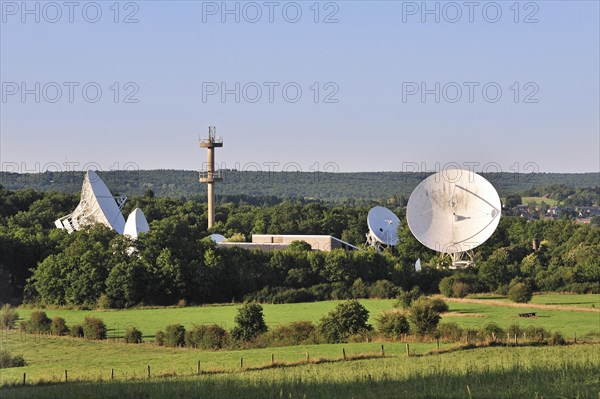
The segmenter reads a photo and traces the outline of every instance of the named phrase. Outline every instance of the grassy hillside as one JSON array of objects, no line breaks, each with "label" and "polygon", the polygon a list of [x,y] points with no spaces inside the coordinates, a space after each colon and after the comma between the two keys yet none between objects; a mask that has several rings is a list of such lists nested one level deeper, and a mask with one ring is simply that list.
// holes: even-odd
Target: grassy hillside
[{"label": "grassy hillside", "polygon": [[[37,386],[6,388],[2,390],[2,398],[80,398],[85,397],[122,398],[219,398],[396,398],[400,397],[421,398],[441,397],[448,398],[537,398],[558,397],[597,398],[600,391],[600,380],[597,371],[600,367],[600,345],[578,345],[565,347],[486,348],[429,356],[408,358],[404,356],[342,362],[301,365],[290,368],[274,368],[257,371],[239,371],[230,373],[193,376],[193,363],[177,377],[133,381],[60,383],[48,386]],[[179,358],[181,351],[167,350],[152,361],[159,364],[157,371],[169,370],[170,363]],[[99,352],[90,349],[82,353],[81,368],[96,360]],[[95,370],[89,370],[90,375],[98,374],[95,378],[105,380],[109,378],[109,370],[104,369],[102,374]],[[128,358],[122,352],[115,353],[115,361]],[[145,363],[141,363],[137,375],[144,375]],[[263,364],[270,358],[263,350]],[[94,346],[102,347],[104,343],[95,343]],[[56,380],[62,378],[57,371]]]},{"label": "grassy hillside", "polygon": [[[364,199],[386,199],[396,195],[408,197],[417,184],[432,173],[385,172],[336,173],[312,172],[279,172],[229,171],[224,172],[224,181],[218,184],[218,196],[237,195],[314,198],[325,200]],[[100,172],[101,176],[111,190],[126,195],[141,195],[150,187],[158,196],[185,197],[206,195],[206,185],[198,183],[198,173],[194,171],[172,170],[140,170],[136,171],[116,171]],[[554,173],[523,174],[505,173],[489,173],[483,175],[493,184],[502,197],[531,188],[554,184],[564,184],[571,187],[592,187],[598,185],[597,173],[566,174]],[[49,172],[38,174],[23,174],[0,172],[0,183],[9,189],[32,189],[40,191],[51,191],[75,193],[80,191],[84,172]]]}]

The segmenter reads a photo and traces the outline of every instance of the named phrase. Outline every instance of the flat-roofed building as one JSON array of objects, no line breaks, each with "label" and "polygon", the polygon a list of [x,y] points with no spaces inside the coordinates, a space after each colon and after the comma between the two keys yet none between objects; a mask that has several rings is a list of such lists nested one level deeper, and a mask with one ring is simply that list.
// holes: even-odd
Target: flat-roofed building
[{"label": "flat-roofed building", "polygon": [[332,236],[328,235],[277,235],[261,234],[259,235],[252,235],[252,242],[221,242],[216,246],[220,248],[241,247],[249,250],[258,249],[265,251],[282,250],[288,247],[293,241],[303,241],[309,244],[313,251],[330,251],[334,249],[359,250],[356,246]]}]

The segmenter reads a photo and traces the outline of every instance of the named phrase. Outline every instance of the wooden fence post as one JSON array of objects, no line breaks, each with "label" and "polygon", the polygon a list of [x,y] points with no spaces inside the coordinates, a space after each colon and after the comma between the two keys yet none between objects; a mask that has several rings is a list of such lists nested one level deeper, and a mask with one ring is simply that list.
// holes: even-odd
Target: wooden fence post
[{"label": "wooden fence post", "polygon": [[406,346],[406,353],[407,357],[410,357],[410,353],[409,344],[407,341]]},{"label": "wooden fence post", "polygon": [[199,359],[197,362],[197,374],[201,374],[201,363]]},{"label": "wooden fence post", "polygon": [[306,355],[306,362],[308,363],[310,362],[309,353],[307,350]]},{"label": "wooden fence post", "polygon": [[577,336],[575,331],[574,338],[574,343],[577,343]]},{"label": "wooden fence post", "polygon": [[240,360],[240,368],[243,368],[243,357],[241,357]]},{"label": "wooden fence post", "polygon": [[440,344],[439,339],[436,339],[436,342],[437,350],[441,349],[440,348]]},{"label": "wooden fence post", "polygon": [[27,384],[26,383],[26,373],[23,373],[23,385]]},{"label": "wooden fence post", "polygon": [[384,357],[385,357],[385,353],[384,346],[382,343],[381,348],[381,356]]},{"label": "wooden fence post", "polygon": [[342,348],[343,358],[343,360],[346,360],[346,355],[345,348]]},{"label": "wooden fence post", "polygon": [[149,379],[151,375],[150,366],[149,364],[147,367],[147,376]]},{"label": "wooden fence post", "polygon": [[271,354],[271,365],[273,366],[275,362],[274,358],[274,354]]},{"label": "wooden fence post", "polygon": [[65,368],[64,376],[65,374],[65,382],[68,382],[68,372]]},{"label": "wooden fence post", "polygon": [[111,380],[114,380],[114,368],[112,368],[111,371]]}]

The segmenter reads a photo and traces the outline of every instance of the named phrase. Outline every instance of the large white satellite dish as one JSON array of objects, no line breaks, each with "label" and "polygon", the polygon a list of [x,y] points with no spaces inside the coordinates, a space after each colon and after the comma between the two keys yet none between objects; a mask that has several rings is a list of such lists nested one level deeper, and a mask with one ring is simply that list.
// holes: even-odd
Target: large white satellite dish
[{"label": "large white satellite dish", "polygon": [[125,223],[121,210],[126,200],[126,197],[114,197],[95,171],[89,170],[86,174],[83,182],[80,202],[73,212],[55,221],[55,224],[58,228],[65,229],[70,233],[80,229],[85,226],[99,223],[115,230],[120,234],[123,234]]},{"label": "large white satellite dish", "polygon": [[374,247],[379,251],[388,246],[395,246],[398,242],[398,228],[400,220],[392,211],[384,207],[376,206],[369,211],[367,218],[367,223],[370,231],[366,234],[367,240],[367,245]]},{"label": "large white satellite dish", "polygon": [[226,237],[220,234],[212,234],[208,237],[216,244],[218,244],[225,241],[226,239]]},{"label": "large white satellite dish", "polygon": [[480,245],[490,237],[497,227],[501,216],[501,204],[499,196],[492,184],[476,173],[469,171],[457,169],[451,169],[442,171],[430,176],[424,180],[415,188],[410,197],[407,206],[407,222],[412,233],[422,244],[431,249],[449,255],[452,259],[453,267],[462,267],[472,264],[472,249]]},{"label": "large white satellite dish", "polygon": [[136,208],[135,210],[131,212],[126,221],[123,234],[128,236],[134,239],[137,239],[140,233],[149,232],[150,228],[144,214],[140,208]]}]

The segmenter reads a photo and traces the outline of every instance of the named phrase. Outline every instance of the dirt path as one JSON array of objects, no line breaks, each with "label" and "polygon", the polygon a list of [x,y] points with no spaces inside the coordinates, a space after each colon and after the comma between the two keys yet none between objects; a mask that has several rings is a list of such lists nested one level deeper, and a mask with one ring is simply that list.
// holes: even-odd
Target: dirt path
[{"label": "dirt path", "polygon": [[518,308],[540,309],[549,310],[558,310],[580,312],[585,312],[600,313],[600,309],[594,308],[570,306],[552,305],[534,304],[528,303],[526,304],[493,300],[462,298],[448,298],[444,297],[443,300],[447,302],[466,303],[511,307]]}]

